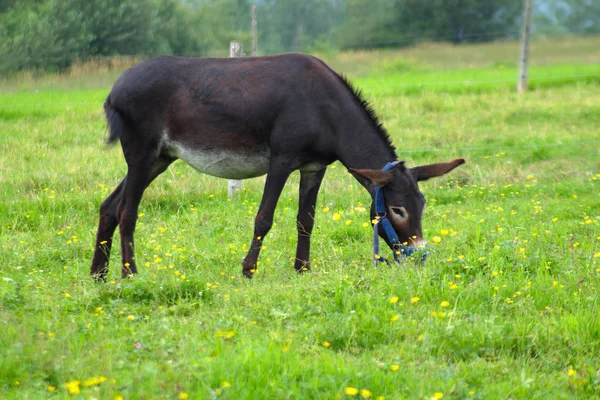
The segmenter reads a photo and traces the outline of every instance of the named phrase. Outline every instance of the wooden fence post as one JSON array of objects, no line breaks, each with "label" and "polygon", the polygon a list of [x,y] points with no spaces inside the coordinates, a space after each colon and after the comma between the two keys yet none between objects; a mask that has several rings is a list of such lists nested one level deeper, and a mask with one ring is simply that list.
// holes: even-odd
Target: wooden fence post
[{"label": "wooden fence post", "polygon": [[[243,57],[243,47],[241,42],[235,41],[230,41],[230,57]],[[229,198],[232,198],[236,192],[240,191],[242,187],[242,180],[232,180],[234,179],[228,181],[228,194]]]},{"label": "wooden fence post", "polygon": [[529,54],[529,41],[531,30],[533,7],[533,0],[524,0],[524,6],[522,26],[521,44],[519,77],[518,81],[517,90],[518,93],[522,93],[526,91],[528,87],[528,76]]}]

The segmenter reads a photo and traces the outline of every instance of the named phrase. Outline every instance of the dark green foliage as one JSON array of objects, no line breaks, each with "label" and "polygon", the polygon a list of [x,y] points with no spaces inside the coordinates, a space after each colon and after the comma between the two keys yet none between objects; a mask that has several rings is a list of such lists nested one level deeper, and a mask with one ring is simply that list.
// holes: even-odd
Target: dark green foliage
[{"label": "dark green foliage", "polygon": [[24,68],[63,69],[78,59],[119,55],[152,55],[178,52],[185,53],[201,53],[203,44],[192,34],[193,22],[183,10],[183,6],[174,0],[165,1],[151,0],[109,0],[105,1],[93,0],[48,0],[41,2],[30,2],[20,3],[0,16],[2,23],[0,27],[0,72],[7,72],[19,70]]},{"label": "dark green foliage", "polygon": [[523,0],[489,0],[485,1],[475,0],[434,0],[426,3],[414,0],[404,0],[398,2],[396,16],[398,25],[402,26],[414,35],[418,35],[422,37],[455,42],[458,43],[468,41],[485,41],[492,40],[498,37],[505,37],[513,35],[518,28],[516,22],[521,13]]},{"label": "dark green foliage", "polygon": [[[256,3],[258,27],[258,48],[260,55],[294,51],[326,51],[338,49],[376,48],[409,46],[422,41],[479,42],[519,37],[523,0],[303,0],[8,0],[0,0],[0,74],[26,69],[61,70],[71,65],[75,60],[119,55],[148,57],[159,54],[171,54],[191,56],[226,56],[230,40],[243,41],[246,55],[251,52],[251,7]],[[534,34],[590,34],[598,31],[600,3],[592,0],[537,0],[534,12]]]},{"label": "dark green foliage", "polygon": [[346,21],[339,30],[339,40],[342,48],[373,48],[406,46],[422,40],[437,40],[457,42],[486,41],[513,35],[517,27],[516,23],[521,11],[522,0],[491,0],[487,1],[471,0],[433,0],[425,2],[418,0],[396,0],[392,1],[382,0],[371,1],[363,0],[348,0],[347,5]]},{"label": "dark green foliage", "polygon": [[345,7],[344,2],[329,0],[325,1],[317,0],[306,0],[301,2],[290,0],[268,0],[258,7],[258,21],[260,33],[260,50],[267,52],[300,51],[305,50],[321,42],[331,43],[330,33],[333,27],[340,23],[340,15]]},{"label": "dark green foliage", "polygon": [[49,1],[40,5],[36,4],[26,8],[16,7],[2,16],[3,22],[0,29],[0,55],[3,60],[1,69],[5,71],[18,70],[27,67],[31,68],[52,67],[63,67],[69,64],[71,60],[83,56],[81,52],[84,43],[92,38],[84,29],[82,17],[82,11],[75,8],[64,7],[64,4],[58,1]]},{"label": "dark green foliage", "polygon": [[358,47],[369,48],[387,47],[392,43],[396,43],[405,39],[405,32],[401,29],[394,27],[394,6],[392,2],[385,0],[349,0],[346,5],[345,16],[345,22],[334,29],[335,37],[337,42],[341,48],[354,48]]}]

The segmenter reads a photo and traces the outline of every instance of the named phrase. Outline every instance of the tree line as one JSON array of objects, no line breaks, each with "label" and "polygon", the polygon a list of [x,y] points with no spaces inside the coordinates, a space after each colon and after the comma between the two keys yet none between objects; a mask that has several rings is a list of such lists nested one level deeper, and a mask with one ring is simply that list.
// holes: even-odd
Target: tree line
[{"label": "tree line", "polygon": [[[249,49],[251,25],[250,20],[252,4],[257,7],[260,54],[268,54],[293,51],[317,51],[408,46],[423,40],[462,42],[486,41],[518,36],[523,0],[513,0],[247,0],[0,0],[0,73],[32,68],[50,70],[64,69],[77,60],[91,57],[132,56],[151,56],[159,54],[171,54],[195,56],[224,55],[230,40],[242,40]],[[535,0],[534,31],[547,34],[560,33],[596,33],[600,19],[600,2],[595,0]]]}]

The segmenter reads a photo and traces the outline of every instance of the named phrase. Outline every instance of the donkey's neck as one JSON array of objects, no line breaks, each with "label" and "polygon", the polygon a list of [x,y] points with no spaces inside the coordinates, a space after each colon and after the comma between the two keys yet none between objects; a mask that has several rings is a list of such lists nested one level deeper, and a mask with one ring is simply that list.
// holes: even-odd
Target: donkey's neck
[{"label": "donkey's neck", "polygon": [[359,112],[353,113],[353,117],[344,120],[338,128],[338,132],[339,138],[336,151],[338,159],[348,168],[369,169],[382,169],[387,163],[397,159],[395,152],[386,139],[385,133],[381,132],[371,119],[366,116],[364,110],[360,110]]}]

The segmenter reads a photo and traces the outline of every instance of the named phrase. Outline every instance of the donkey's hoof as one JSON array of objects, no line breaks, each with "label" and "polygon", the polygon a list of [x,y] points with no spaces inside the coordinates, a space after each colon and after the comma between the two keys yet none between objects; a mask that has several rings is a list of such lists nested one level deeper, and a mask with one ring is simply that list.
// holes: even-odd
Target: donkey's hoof
[{"label": "donkey's hoof", "polygon": [[91,273],[90,275],[95,282],[100,283],[105,283],[107,282],[106,275],[101,273]]},{"label": "donkey's hoof", "polygon": [[307,272],[310,272],[311,268],[311,264],[310,261],[308,261],[297,259],[294,265],[295,270],[300,274],[303,274]]},{"label": "donkey's hoof", "polygon": [[247,278],[248,279],[252,279],[256,270],[254,269],[250,269],[252,270],[243,270],[242,272],[243,276]]},{"label": "donkey's hoof", "polygon": [[102,283],[107,283],[108,266],[106,265],[100,267],[93,265],[92,266],[90,270],[90,275],[95,282]]}]

